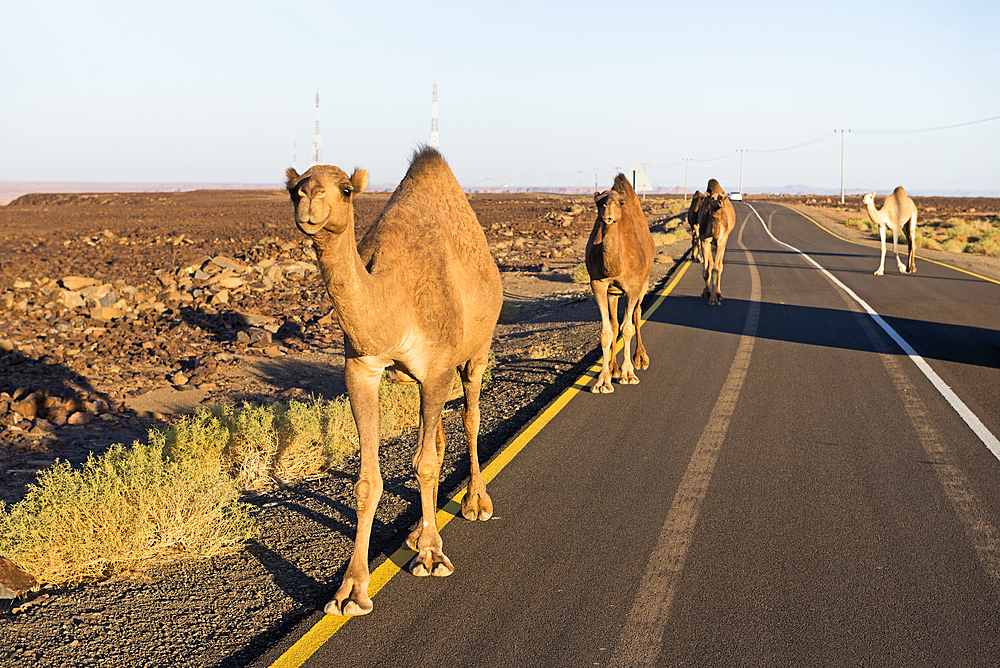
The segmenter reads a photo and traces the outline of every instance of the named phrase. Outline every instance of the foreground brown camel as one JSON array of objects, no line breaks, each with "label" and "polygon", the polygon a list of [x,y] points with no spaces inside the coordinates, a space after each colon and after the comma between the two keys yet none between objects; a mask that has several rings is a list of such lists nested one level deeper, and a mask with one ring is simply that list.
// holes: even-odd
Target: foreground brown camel
[{"label": "foreground brown camel", "polygon": [[692,258],[694,262],[702,262],[700,251],[700,236],[699,231],[700,227],[699,218],[700,205],[704,200],[706,196],[700,191],[696,191],[692,197],[691,203],[687,215],[687,221],[691,232]]},{"label": "foreground brown camel", "polygon": [[[891,229],[893,236],[893,251],[899,271],[903,273],[915,273],[915,252],[917,217],[917,210],[913,201],[900,185],[886,199],[881,210],[876,208],[874,203],[875,193],[866,193],[863,198],[870,219],[879,226],[881,249],[880,265],[873,275],[880,276],[884,274],[884,263],[886,251],[886,228]],[[908,261],[906,266],[900,261],[898,250],[898,237],[902,228],[906,237],[908,246]]]},{"label": "foreground brown camel", "polygon": [[465,394],[463,418],[470,456],[470,479],[461,512],[468,520],[488,520],[494,511],[479,468],[477,440],[480,421],[479,396],[492,336],[503,300],[500,274],[489,252],[484,232],[451,170],[436,150],[425,147],[414,154],[408,171],[377,221],[356,247],[353,201],[367,186],[368,172],[356,169],[350,178],[336,166],[314,166],[301,176],[293,169],[287,169],[287,188],[293,202],[297,227],[313,238],[322,274],[344,333],[346,383],[360,439],[360,472],[355,488],[358,524],[354,550],[341,586],[325,608],[326,613],[352,616],[370,613],[368,551],[373,519],[383,488],[378,459],[380,432],[379,384],[385,370],[391,366],[396,377],[419,382],[421,395],[418,445],[413,459],[420,487],[422,521],[406,542],[417,552],[409,568],[417,576],[449,576],[455,569],[443,550],[436,522],[438,484],[445,443],[441,414],[458,366]]},{"label": "foreground brown camel", "polygon": [[[709,305],[720,305],[722,301],[721,280],[723,269],[723,259],[728,238],[735,225],[735,213],[733,205],[724,192],[715,192],[707,197],[700,207],[700,240],[703,262],[703,278],[707,284],[701,296],[709,298]],[[713,179],[711,183],[718,185]],[[713,246],[715,253],[713,258]]]},{"label": "foreground brown camel", "polygon": [[[598,215],[586,247],[586,264],[591,281],[591,286],[601,314],[602,369],[592,392],[611,393],[614,389],[611,381],[619,372],[615,354],[618,327],[617,312],[618,298],[623,292],[628,300],[622,324],[622,333],[624,340],[624,357],[620,372],[622,384],[636,384],[640,381],[635,374],[635,369],[643,370],[649,367],[649,359],[640,336],[641,302],[647,291],[655,250],[655,245],[636,193],[623,173],[615,177],[612,190],[595,193]],[[634,333],[637,342],[635,355],[630,359],[630,343]]]}]

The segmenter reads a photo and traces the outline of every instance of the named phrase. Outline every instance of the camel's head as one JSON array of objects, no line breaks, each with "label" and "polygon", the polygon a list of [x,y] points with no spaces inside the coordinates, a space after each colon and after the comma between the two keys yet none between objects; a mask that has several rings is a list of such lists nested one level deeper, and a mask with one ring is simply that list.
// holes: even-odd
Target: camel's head
[{"label": "camel's head", "polygon": [[330,231],[339,234],[353,221],[353,199],[366,188],[368,181],[368,171],[356,169],[350,178],[337,167],[326,165],[312,166],[304,175],[299,175],[293,167],[286,170],[286,186],[295,209],[295,219],[298,226],[303,232],[311,236],[316,234],[325,227]]},{"label": "camel's head", "polygon": [[606,225],[610,225],[621,219],[622,215],[622,208],[625,202],[624,196],[620,193],[614,190],[608,190],[603,192],[595,192],[595,201],[598,211],[598,220],[602,222]]},{"label": "camel's head", "polygon": [[715,193],[705,198],[704,202],[709,214],[713,213],[723,208],[727,196],[723,193]]},{"label": "camel's head", "polygon": [[874,204],[875,193],[866,193],[863,197],[863,203],[865,206]]}]

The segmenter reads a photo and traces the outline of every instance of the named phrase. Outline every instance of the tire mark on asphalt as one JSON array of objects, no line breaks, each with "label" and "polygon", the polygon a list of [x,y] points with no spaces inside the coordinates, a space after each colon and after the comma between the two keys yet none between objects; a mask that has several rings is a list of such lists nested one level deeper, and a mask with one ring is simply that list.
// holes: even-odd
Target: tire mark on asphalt
[{"label": "tire mark on asphalt", "polygon": [[740,226],[737,243],[744,250],[751,275],[750,305],[734,361],[673,500],[611,658],[610,666],[623,668],[656,665],[680,577],[693,536],[698,517],[749,366],[759,320],[761,292],[759,275],[751,253],[743,244],[742,237],[749,214]]}]

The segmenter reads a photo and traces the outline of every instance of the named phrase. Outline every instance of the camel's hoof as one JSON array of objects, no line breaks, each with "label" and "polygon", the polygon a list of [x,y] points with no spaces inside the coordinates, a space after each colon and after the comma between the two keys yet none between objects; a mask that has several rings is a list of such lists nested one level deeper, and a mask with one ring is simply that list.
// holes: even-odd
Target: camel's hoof
[{"label": "camel's hoof", "polygon": [[649,360],[648,355],[636,355],[633,360],[634,367],[638,370],[645,370],[649,368]]},{"label": "camel's hoof", "polygon": [[882,276],[884,273],[882,270],[874,272],[875,277],[876,276]]},{"label": "camel's hoof", "polygon": [[447,577],[454,573],[454,567],[450,561],[441,550],[427,548],[415,557],[410,565],[410,571],[412,575],[419,577],[435,576],[436,577]]},{"label": "camel's hoof", "polygon": [[367,615],[373,610],[373,604],[369,598],[367,604],[349,599],[340,604],[334,599],[327,603],[324,608],[324,612],[331,615],[349,617]]},{"label": "camel's hoof", "polygon": [[470,521],[474,521],[478,520],[483,521],[489,520],[493,514],[493,506],[490,496],[484,492],[474,494],[467,494],[462,500],[462,514],[464,518]]},{"label": "camel's hoof", "polygon": [[614,392],[614,388],[610,381],[604,381],[599,383],[592,387],[591,392],[594,393],[608,394]]},{"label": "camel's hoof", "polygon": [[634,385],[640,382],[638,378],[634,376],[627,378],[621,378],[623,379],[619,382],[624,385]]}]

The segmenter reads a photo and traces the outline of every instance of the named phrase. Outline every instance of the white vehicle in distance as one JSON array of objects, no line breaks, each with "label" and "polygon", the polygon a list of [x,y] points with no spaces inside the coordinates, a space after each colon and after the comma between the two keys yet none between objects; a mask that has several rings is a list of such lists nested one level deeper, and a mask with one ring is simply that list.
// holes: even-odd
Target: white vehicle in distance
[{"label": "white vehicle in distance", "polygon": [[732,192],[734,193],[729,193],[729,199],[732,201],[742,201],[743,199],[742,193],[738,192]]}]

